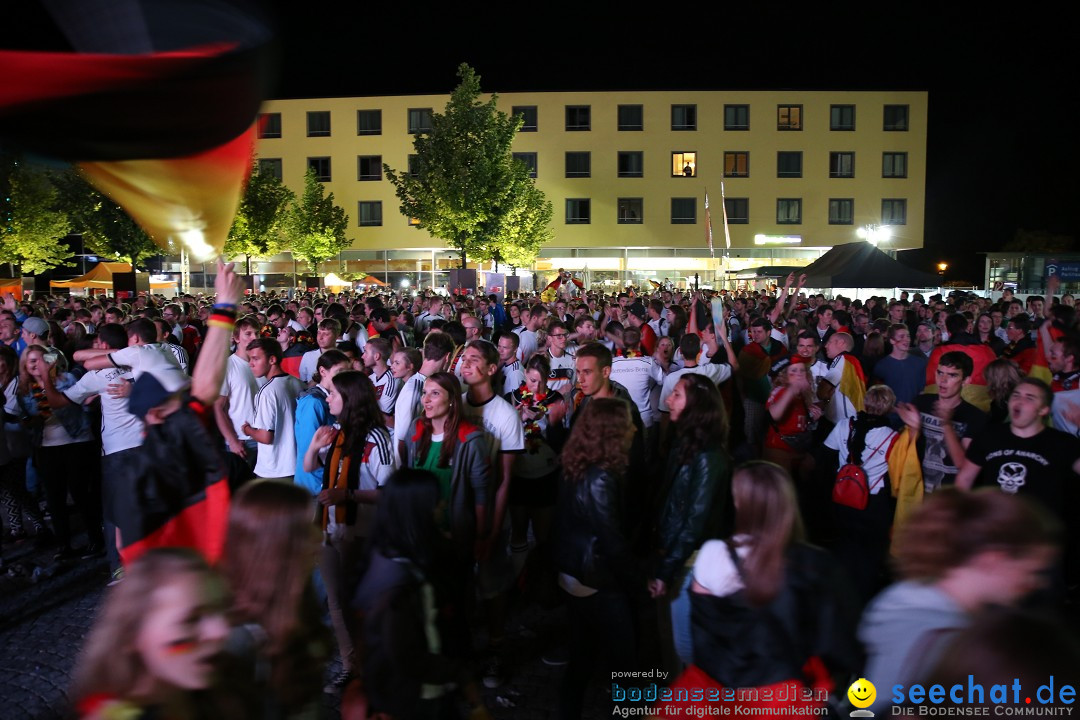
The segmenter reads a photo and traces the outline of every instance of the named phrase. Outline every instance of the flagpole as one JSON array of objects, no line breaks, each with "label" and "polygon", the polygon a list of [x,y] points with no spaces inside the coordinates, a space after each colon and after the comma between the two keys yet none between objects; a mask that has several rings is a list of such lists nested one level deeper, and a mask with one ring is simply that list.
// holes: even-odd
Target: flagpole
[{"label": "flagpole", "polygon": [[725,238],[725,250],[723,258],[724,271],[725,275],[725,288],[727,283],[728,266],[730,261],[729,256],[730,252],[731,242],[728,218],[726,207],[726,201],[724,185],[723,181],[724,177],[721,171],[721,180],[722,214]]}]

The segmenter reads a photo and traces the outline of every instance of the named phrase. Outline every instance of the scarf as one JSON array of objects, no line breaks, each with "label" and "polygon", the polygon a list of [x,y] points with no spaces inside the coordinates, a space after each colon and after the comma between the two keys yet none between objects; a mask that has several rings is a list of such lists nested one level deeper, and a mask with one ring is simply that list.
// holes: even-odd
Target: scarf
[{"label": "scarf", "polygon": [[43,418],[49,418],[52,414],[50,406],[43,386],[32,380],[31,385],[31,394],[36,405],[38,414]]},{"label": "scarf", "polygon": [[[348,480],[351,468],[351,458],[344,450],[344,432],[340,429],[336,434],[329,453],[325,469],[323,489],[343,489],[348,490]],[[345,503],[323,507],[321,527],[325,533],[329,523],[329,515],[332,506],[336,525],[346,523],[347,508]]]}]

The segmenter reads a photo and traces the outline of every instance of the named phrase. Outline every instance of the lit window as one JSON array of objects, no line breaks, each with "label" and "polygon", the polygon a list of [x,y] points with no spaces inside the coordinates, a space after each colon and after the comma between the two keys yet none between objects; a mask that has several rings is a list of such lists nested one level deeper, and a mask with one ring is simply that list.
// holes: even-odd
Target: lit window
[{"label": "lit window", "polygon": [[522,118],[522,125],[519,130],[521,132],[537,132],[538,128],[538,115],[536,106],[513,106],[511,114]]},{"label": "lit window", "polygon": [[882,199],[882,224],[887,225],[906,225],[906,199]]},{"label": "lit window", "polygon": [[566,201],[566,224],[589,224],[591,216],[590,213],[590,199],[586,198],[568,198]]},{"label": "lit window", "polygon": [[724,153],[724,176],[729,178],[744,177],[749,177],[749,153],[745,151],[730,151]]},{"label": "lit window", "polygon": [[587,178],[591,176],[591,157],[590,152],[565,152],[565,165],[566,169],[565,176],[568,178]]},{"label": "lit window", "polygon": [[282,160],[279,158],[260,158],[258,162],[258,167],[260,173],[272,176],[279,180],[282,180]]},{"label": "lit window", "polygon": [[408,134],[418,134],[431,132],[432,126],[432,108],[412,108],[408,110]]},{"label": "lit window", "polygon": [[671,224],[696,224],[696,198],[672,198],[671,203]]},{"label": "lit window", "polygon": [[829,162],[829,178],[852,178],[855,176],[854,169],[854,152],[831,152]]},{"label": "lit window", "polygon": [[797,131],[802,130],[802,123],[801,119],[802,109],[802,105],[778,105],[778,116],[777,129],[781,131]]},{"label": "lit window", "polygon": [[829,199],[829,216],[828,221],[830,225],[849,225],[853,224],[853,210],[854,200],[849,198],[843,199]]},{"label": "lit window", "polygon": [[683,152],[672,152],[672,177],[695,177],[698,171],[696,159],[696,152],[681,151]]},{"label": "lit window", "polygon": [[798,178],[802,177],[802,165],[803,153],[800,151],[779,151],[777,154],[777,178]]},{"label": "lit window", "polygon": [[742,131],[749,130],[749,105],[735,104],[724,105],[724,129],[728,131]]},{"label": "lit window", "polygon": [[618,224],[641,224],[643,221],[643,198],[618,198],[618,213],[617,220]]},{"label": "lit window", "polygon": [[883,155],[883,167],[882,176],[885,178],[907,178],[907,152],[885,152]]},{"label": "lit window", "polygon": [[724,202],[727,219],[728,224],[748,224],[749,220],[749,213],[748,209],[749,203],[749,198],[726,198]]},{"label": "lit window", "polygon": [[276,138],[281,138],[281,117],[280,113],[264,113],[259,116],[258,129],[258,137],[261,139]]},{"label": "lit window", "polygon": [[591,106],[586,105],[582,106],[572,106],[568,105],[565,109],[566,115],[565,129],[568,131],[589,131],[591,128]]},{"label": "lit window", "polygon": [[331,135],[330,116],[330,111],[315,111],[311,112],[307,112],[307,137],[325,137]]},{"label": "lit window", "polygon": [[777,224],[801,224],[801,208],[802,202],[801,198],[781,198],[777,200],[777,216],[776,220]]},{"label": "lit window", "polygon": [[357,110],[357,134],[360,136],[377,135],[381,135],[381,110]]},{"label": "lit window", "polygon": [[308,169],[314,171],[316,180],[323,182],[327,182],[331,181],[331,159],[328,157],[308,157]]},{"label": "lit window", "polygon": [[643,152],[639,151],[619,151],[617,157],[617,176],[620,178],[638,178],[643,177]]},{"label": "lit window", "polygon": [[382,180],[382,161],[381,156],[358,156],[358,181],[378,181]]},{"label": "lit window", "polygon": [[382,226],[382,201],[360,201],[358,204],[358,223],[360,227],[377,226]]},{"label": "lit window", "polygon": [[671,110],[671,118],[672,116],[671,129],[674,131],[692,131],[697,129],[696,112],[696,105],[672,105]]},{"label": "lit window", "polygon": [[909,128],[909,105],[884,105],[884,131],[907,131]]},{"label": "lit window", "polygon": [[618,105],[618,131],[639,131],[643,130],[643,105]]},{"label": "lit window", "polygon": [[408,217],[407,222],[408,226],[412,227],[416,227],[420,226],[420,222],[419,218],[413,217]]},{"label": "lit window", "polygon": [[528,169],[530,178],[537,178],[538,158],[538,154],[535,152],[516,152],[512,154],[515,159],[525,164]]},{"label": "lit window", "polygon": [[853,131],[855,128],[855,105],[832,105],[830,109],[830,130],[835,131]]}]

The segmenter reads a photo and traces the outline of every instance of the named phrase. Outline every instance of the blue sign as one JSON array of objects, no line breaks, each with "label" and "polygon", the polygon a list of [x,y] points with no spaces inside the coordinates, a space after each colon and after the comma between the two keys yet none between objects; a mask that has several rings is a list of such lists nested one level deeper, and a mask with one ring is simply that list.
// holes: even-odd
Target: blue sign
[{"label": "blue sign", "polygon": [[1052,263],[1047,263],[1045,267],[1045,274],[1047,278],[1056,277],[1063,281],[1075,281],[1080,280],[1080,262],[1065,262],[1059,263],[1056,262]]}]

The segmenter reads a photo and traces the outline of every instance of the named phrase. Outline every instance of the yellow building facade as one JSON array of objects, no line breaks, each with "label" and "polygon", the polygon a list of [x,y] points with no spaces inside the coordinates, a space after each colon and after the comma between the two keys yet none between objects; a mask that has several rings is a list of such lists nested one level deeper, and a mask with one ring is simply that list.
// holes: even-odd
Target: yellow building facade
[{"label": "yellow building facade", "polygon": [[[498,95],[499,108],[526,118],[512,148],[521,160],[535,168],[537,184],[553,205],[553,241],[543,248],[535,267],[519,271],[543,281],[553,268],[563,267],[587,274],[592,282],[615,285],[667,278],[680,285],[697,272],[704,284],[721,284],[741,270],[767,265],[804,265],[835,244],[859,241],[858,229],[879,226],[890,231],[882,249],[918,248],[923,245],[927,122],[927,92],[757,91],[519,92]],[[349,216],[353,247],[325,269],[370,272],[389,282],[434,285],[458,255],[405,218],[381,164],[408,169],[413,138],[447,102],[447,95],[398,96],[275,100],[266,103],[257,151],[261,163],[299,193],[306,170],[313,166]],[[710,257],[705,235],[705,193],[709,199],[716,259]],[[726,198],[731,247],[726,253],[720,182]]]}]

